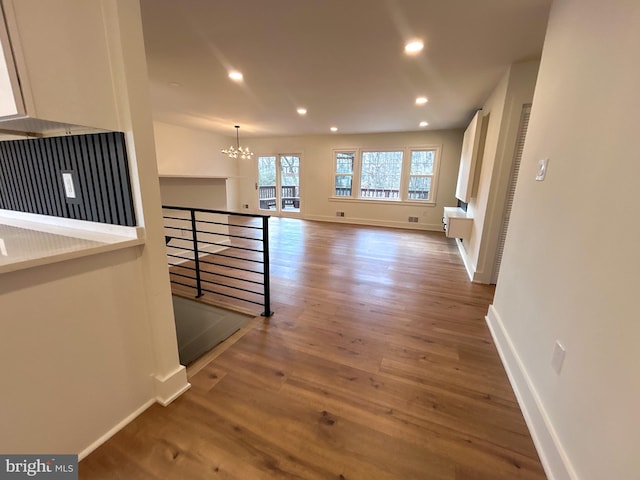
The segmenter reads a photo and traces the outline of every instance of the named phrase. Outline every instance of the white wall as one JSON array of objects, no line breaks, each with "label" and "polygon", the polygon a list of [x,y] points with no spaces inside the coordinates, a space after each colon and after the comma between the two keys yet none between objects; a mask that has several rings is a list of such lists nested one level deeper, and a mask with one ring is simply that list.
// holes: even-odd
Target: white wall
[{"label": "white wall", "polygon": [[154,398],[153,372],[155,367],[151,331],[147,320],[144,281],[138,247],[1,275],[0,300],[2,312],[0,327],[0,362],[2,366],[2,394],[0,398],[0,450],[5,453],[36,453],[43,452],[80,453],[115,425]]},{"label": "white wall", "polygon": [[477,167],[479,171],[477,186],[468,205],[468,214],[474,219],[471,236],[467,242],[459,242],[461,254],[464,258],[471,279],[476,282],[489,283],[492,276],[496,253],[496,248],[502,223],[505,196],[508,186],[522,106],[532,102],[539,61],[512,64],[483,106],[483,115],[488,123],[483,156]]},{"label": "white wall", "polygon": [[104,16],[111,60],[112,85],[121,127],[126,137],[138,224],[145,227],[146,241],[142,246],[4,274],[0,283],[0,354],[2,394],[0,398],[0,451],[7,453],[32,453],[53,452],[86,454],[155,401],[165,404],[188,388],[185,369],[179,363],[161,217],[160,200],[139,4],[130,0],[106,0],[94,6]]},{"label": "white wall", "polygon": [[168,177],[162,177],[160,180],[160,186],[162,201],[162,205],[190,207],[206,209],[223,210],[227,209],[226,179],[202,178]]},{"label": "white wall", "polygon": [[[329,135],[261,138],[249,138],[244,142],[256,153],[253,159],[240,161],[239,174],[241,178],[240,204],[249,204],[251,211],[257,211],[257,194],[255,188],[257,177],[257,156],[279,153],[301,154],[301,214],[303,218],[319,220],[339,221],[408,228],[418,228],[442,231],[443,206],[457,206],[454,194],[461,149],[462,130],[444,130],[417,132],[358,135]],[[440,146],[442,155],[440,167],[436,206],[391,204],[382,202],[355,201],[331,199],[333,184],[333,149],[348,148],[378,148],[383,149],[425,146]],[[419,216],[419,224],[408,222],[408,216]],[[345,211],[345,218],[336,217],[336,211]]]},{"label": "white wall", "polygon": [[211,132],[200,130],[154,121],[154,129],[157,155],[158,173],[162,175],[213,177],[234,177],[237,173],[237,162],[221,153],[221,149],[226,148],[235,143],[235,138],[227,137]]},{"label": "white wall", "polygon": [[[184,198],[195,202],[192,206],[203,208],[239,210],[238,161],[230,158],[221,153],[221,149],[226,148],[235,143],[235,138],[224,136],[214,133],[155,121],[154,125],[158,170],[161,177],[173,177],[169,179],[162,179],[160,184],[164,204],[168,198],[175,199]],[[184,178],[182,184],[177,178],[188,177],[210,178],[208,182],[194,180],[190,183]],[[217,200],[220,195],[225,195],[224,206]],[[227,178],[226,183],[216,180]],[[216,198],[212,200],[211,193]],[[164,189],[171,189],[170,193]]]},{"label": "white wall", "polygon": [[[640,107],[640,64],[637,60],[640,37],[640,3],[622,0],[556,0],[552,9],[502,265],[494,302],[487,316],[551,478],[594,480],[608,479],[627,480],[639,478],[640,412],[640,319],[638,304],[639,239],[640,226],[636,209],[640,172],[640,145],[637,132]],[[557,375],[550,365],[554,341],[559,340],[567,350],[562,372]],[[538,159],[550,158],[545,182],[534,181]]]}]

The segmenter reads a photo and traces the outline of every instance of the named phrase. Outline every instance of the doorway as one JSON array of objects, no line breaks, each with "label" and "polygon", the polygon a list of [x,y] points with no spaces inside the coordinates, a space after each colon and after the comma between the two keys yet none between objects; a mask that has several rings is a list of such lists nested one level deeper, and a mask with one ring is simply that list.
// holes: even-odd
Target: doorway
[{"label": "doorway", "polygon": [[279,154],[268,156],[259,156],[257,164],[258,171],[257,176],[258,180],[256,184],[259,210],[269,212],[276,215],[299,214],[301,210],[300,179],[300,170],[301,156],[297,154]]}]

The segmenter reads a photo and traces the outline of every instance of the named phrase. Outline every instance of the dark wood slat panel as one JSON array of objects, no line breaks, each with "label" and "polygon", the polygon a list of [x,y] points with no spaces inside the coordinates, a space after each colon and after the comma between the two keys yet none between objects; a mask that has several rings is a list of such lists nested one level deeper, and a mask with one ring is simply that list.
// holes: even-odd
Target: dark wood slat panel
[{"label": "dark wood slat panel", "polygon": [[[130,180],[130,175],[127,151],[126,150],[126,143],[123,137],[122,141],[115,142],[115,158],[118,163],[117,171],[119,176],[118,184],[120,189],[119,196],[123,199],[132,199],[133,197]],[[121,224],[130,225],[135,225],[135,214],[133,208],[133,204],[132,200],[123,204],[123,211],[120,217]]]},{"label": "dark wood slat panel", "polygon": [[[11,210],[119,225],[132,226],[136,225],[124,135],[118,131],[98,134],[7,141],[0,144],[0,208]],[[70,170],[74,172],[77,199],[73,201],[66,199],[61,174],[62,170]]]},{"label": "dark wood slat panel", "polygon": [[96,139],[99,144],[105,172],[105,177],[107,192],[106,197],[108,201],[109,223],[117,223],[118,219],[118,208],[115,196],[116,194],[114,182],[114,162],[111,155],[111,151],[108,139],[104,137],[96,138]]}]

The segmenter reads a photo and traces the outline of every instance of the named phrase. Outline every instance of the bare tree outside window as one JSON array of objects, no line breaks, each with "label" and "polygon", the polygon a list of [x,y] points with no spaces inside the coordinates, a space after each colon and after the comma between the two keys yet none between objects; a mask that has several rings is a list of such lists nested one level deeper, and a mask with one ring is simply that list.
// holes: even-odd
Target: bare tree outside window
[{"label": "bare tree outside window", "polygon": [[390,151],[388,152],[362,152],[361,180],[360,185],[361,197],[368,198],[399,198],[402,172],[403,151]]},{"label": "bare tree outside window", "polygon": [[294,186],[299,187],[299,180],[300,158],[297,156],[286,156],[284,155],[280,157],[281,159],[281,182],[283,186]]},{"label": "bare tree outside window", "polygon": [[264,186],[276,186],[276,157],[258,157],[258,181],[259,185]]}]

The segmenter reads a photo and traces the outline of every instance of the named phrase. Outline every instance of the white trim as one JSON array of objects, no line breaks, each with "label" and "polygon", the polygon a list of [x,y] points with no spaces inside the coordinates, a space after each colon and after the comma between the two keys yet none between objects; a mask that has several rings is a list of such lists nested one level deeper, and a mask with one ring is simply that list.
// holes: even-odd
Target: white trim
[{"label": "white trim", "polygon": [[141,414],[156,402],[155,399],[150,399],[131,413],[84,449],[78,454],[78,460],[80,461],[87,457],[91,453],[107,441]]},{"label": "white trim", "polygon": [[203,174],[202,175],[196,174],[191,174],[169,173],[159,173],[158,176],[161,179],[171,178],[184,179],[205,179],[209,180],[213,179],[226,180],[232,178],[244,178],[239,176],[232,176],[228,175],[222,176],[215,176]]},{"label": "white trim", "polygon": [[459,252],[466,270],[469,278],[473,283],[489,284],[490,280],[489,276],[485,272],[477,270],[471,263],[466,251],[462,240],[456,237],[456,241],[458,248]]},{"label": "white trim", "polygon": [[560,441],[535,387],[524,366],[495,307],[491,305],[485,318],[504,367],[525,419],[546,474],[550,480],[578,480],[578,476],[575,471],[567,454]]},{"label": "white trim", "polygon": [[474,282],[474,276],[475,270],[471,264],[463,244],[462,240],[456,237],[456,241],[460,255],[466,270],[469,277],[470,281]]},{"label": "white trim", "polygon": [[186,369],[184,366],[180,365],[171,373],[164,376],[155,375],[154,380],[156,396],[156,401],[163,406],[166,406],[189,389],[191,385],[187,380]]},{"label": "white trim", "polygon": [[369,219],[349,217],[350,218],[318,215],[308,215],[303,218],[307,220],[335,223],[354,224],[358,225],[373,226],[417,230],[440,232],[444,235],[441,224],[425,224],[396,221],[384,221]]},{"label": "white trim", "polygon": [[411,206],[420,206],[433,207],[437,206],[436,202],[426,200],[422,201],[416,200],[402,200],[398,198],[391,198],[387,199],[379,198],[359,198],[343,196],[330,196],[327,201],[336,202],[374,204],[388,205]]},{"label": "white trim", "polygon": [[[420,151],[435,150],[435,157],[433,169],[433,173],[430,175],[416,175],[414,176],[431,177],[431,188],[429,194],[429,198],[426,202],[436,205],[437,199],[437,193],[439,182],[439,175],[442,152],[442,145],[430,147],[411,147],[409,150],[409,157],[407,171],[407,182],[404,191],[408,197],[408,191],[410,178],[412,175],[410,174],[411,170],[412,154],[415,151]],[[408,202],[410,200],[404,200]]]},{"label": "white trim", "polygon": [[[336,184],[336,177],[339,175],[350,175],[352,179],[351,187],[352,193],[350,196],[340,197],[336,197],[339,198],[354,199],[353,193],[356,192],[356,182],[359,182],[359,178],[357,178],[356,173],[359,169],[359,147],[354,148],[338,149],[332,149],[333,163],[333,167],[331,175],[332,181],[329,192],[330,197],[334,196]],[[352,174],[337,174],[337,153],[353,154],[353,159]]]},{"label": "white trim", "polygon": [[145,228],[138,226],[132,227],[81,220],[9,210],[0,209],[0,223],[8,225],[62,235],[70,236],[104,242],[112,240],[119,241],[125,239],[143,240],[145,236]]}]

